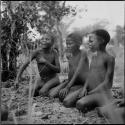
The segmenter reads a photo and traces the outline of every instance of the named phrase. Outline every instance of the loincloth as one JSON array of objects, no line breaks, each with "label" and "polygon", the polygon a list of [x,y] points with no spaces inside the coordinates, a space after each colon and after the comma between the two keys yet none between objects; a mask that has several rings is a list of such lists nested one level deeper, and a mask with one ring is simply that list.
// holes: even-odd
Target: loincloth
[{"label": "loincloth", "polygon": [[45,83],[52,79],[53,78],[57,76],[55,75],[51,75],[53,76],[40,76],[42,81]]}]

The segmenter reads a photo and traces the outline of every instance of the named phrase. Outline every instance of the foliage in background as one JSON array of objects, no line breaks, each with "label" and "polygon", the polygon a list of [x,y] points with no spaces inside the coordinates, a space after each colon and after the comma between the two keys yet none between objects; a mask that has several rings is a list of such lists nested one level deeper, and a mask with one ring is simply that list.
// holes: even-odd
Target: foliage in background
[{"label": "foliage in background", "polygon": [[[28,25],[30,25],[32,29],[34,26],[41,35],[44,31],[45,32],[51,31],[57,34],[59,38],[58,40],[58,44],[57,44],[60,49],[58,50],[62,51],[63,47],[62,46],[62,42],[61,38],[62,38],[61,34],[57,33],[60,31],[55,31],[54,25],[60,25],[60,23],[63,17],[69,15],[75,16],[76,14],[75,8],[69,6],[65,7],[65,1],[2,1],[2,5],[4,6],[4,10],[1,13],[2,18],[1,19],[1,30],[2,28],[1,34],[2,44],[1,48],[2,60],[2,81],[5,81],[11,78],[13,79],[16,75],[16,63],[17,63],[16,59],[19,54],[19,53],[21,49],[21,52],[29,52],[29,46],[32,46],[32,44],[28,38],[29,29]],[[42,12],[42,15],[39,14],[39,12]]]},{"label": "foliage in background", "polygon": [[118,25],[116,27],[116,34],[114,39],[115,45],[116,43],[119,47],[120,44],[124,46],[125,38],[125,27],[120,27],[122,26]]},{"label": "foliage in background", "polygon": [[80,29],[81,28],[75,28],[77,27],[73,28],[73,32],[74,31],[82,35],[83,36],[87,34],[88,33],[89,33],[94,30],[104,28],[105,30],[105,28],[108,24],[109,23],[105,20],[101,21],[99,21],[92,25],[89,25]]}]

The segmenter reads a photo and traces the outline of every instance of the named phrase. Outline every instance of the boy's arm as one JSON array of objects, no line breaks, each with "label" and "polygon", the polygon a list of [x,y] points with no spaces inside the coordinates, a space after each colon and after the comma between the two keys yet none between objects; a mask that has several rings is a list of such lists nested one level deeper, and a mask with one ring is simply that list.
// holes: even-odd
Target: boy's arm
[{"label": "boy's arm", "polygon": [[[81,68],[83,71],[86,67],[84,69],[84,65],[87,66],[83,63],[86,63],[87,56],[86,55],[83,51],[81,54],[81,57],[77,68],[71,80],[70,79],[70,83],[69,81],[68,83],[65,87],[65,88],[60,91],[59,96],[64,98],[67,94],[69,90],[73,85],[75,81],[79,74],[80,72],[81,74]],[[83,73],[83,72],[82,71],[82,73]]]},{"label": "boy's arm", "polygon": [[90,94],[91,94],[95,92],[102,92],[102,90],[106,90],[111,89],[113,81],[114,72],[115,62],[115,58],[113,57],[111,58],[109,58],[107,64],[107,71],[104,82],[102,83],[93,90],[87,93]]},{"label": "boy's arm", "polygon": [[77,98],[79,98],[83,97],[87,95],[87,85],[88,87],[87,81],[83,87],[82,89],[81,87],[81,92],[80,90],[79,94]]},{"label": "boy's arm", "polygon": [[54,51],[55,57],[55,65],[52,64],[47,61],[46,60],[46,65],[54,71],[54,72],[59,73],[60,71],[60,66],[58,53]]},{"label": "boy's arm", "polygon": [[38,50],[34,52],[31,56],[22,66],[19,71],[17,75],[17,80],[19,80],[19,78],[22,74],[23,72],[29,64],[30,62],[31,61],[35,58],[38,51]]},{"label": "boy's arm", "polygon": [[[77,68],[71,80],[67,85],[66,88],[70,89],[74,83],[80,72],[81,68],[83,68],[83,64],[84,65],[86,64],[84,64],[86,61],[87,57],[86,52],[82,51],[81,53],[81,57]],[[85,69],[81,69],[83,70]]]}]

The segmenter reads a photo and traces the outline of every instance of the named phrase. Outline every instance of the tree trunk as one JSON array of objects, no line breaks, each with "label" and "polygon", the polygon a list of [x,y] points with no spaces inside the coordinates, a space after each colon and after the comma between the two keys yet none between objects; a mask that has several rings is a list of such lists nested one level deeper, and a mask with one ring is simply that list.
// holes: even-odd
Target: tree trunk
[{"label": "tree trunk", "polygon": [[14,79],[16,76],[16,72],[17,74],[16,68],[17,60],[16,59],[17,55],[16,44],[14,43],[12,43],[9,55],[9,79]]},{"label": "tree trunk", "polygon": [[1,47],[1,51],[2,61],[2,67],[1,80],[4,82],[8,80],[8,75],[9,73],[8,68],[7,55],[6,45],[5,45]]},{"label": "tree trunk", "polygon": [[[1,79],[4,83],[5,82],[10,79],[14,79],[16,76],[16,63],[17,65],[16,60],[17,54],[16,45],[12,43],[11,48],[9,53],[7,51],[8,51],[6,47],[6,45],[5,45],[2,47],[1,48],[2,64],[2,68]],[[7,59],[8,53],[9,55],[9,60]],[[8,65],[9,63],[9,67]]]}]

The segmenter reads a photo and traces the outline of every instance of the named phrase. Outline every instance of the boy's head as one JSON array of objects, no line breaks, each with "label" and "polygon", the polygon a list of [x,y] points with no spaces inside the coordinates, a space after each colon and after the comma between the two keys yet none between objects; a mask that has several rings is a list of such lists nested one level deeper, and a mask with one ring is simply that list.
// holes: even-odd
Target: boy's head
[{"label": "boy's head", "polygon": [[109,34],[106,30],[102,29],[97,29],[99,30],[96,30],[90,33],[89,38],[89,48],[93,51],[99,50],[100,49],[104,49],[106,46],[108,42],[109,44],[110,39],[110,35]]},{"label": "boy's head", "polygon": [[40,43],[42,48],[48,48],[52,47],[53,43],[54,45],[55,38],[53,34],[49,32],[50,33],[43,33],[40,39]]},{"label": "boy's head", "polygon": [[74,32],[74,33],[69,34],[67,37],[66,41],[67,49],[72,50],[74,50],[79,49],[81,44],[82,44],[82,36],[77,33]]}]

